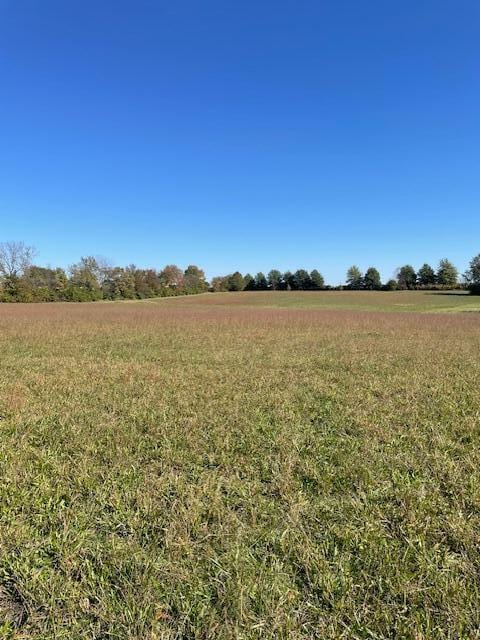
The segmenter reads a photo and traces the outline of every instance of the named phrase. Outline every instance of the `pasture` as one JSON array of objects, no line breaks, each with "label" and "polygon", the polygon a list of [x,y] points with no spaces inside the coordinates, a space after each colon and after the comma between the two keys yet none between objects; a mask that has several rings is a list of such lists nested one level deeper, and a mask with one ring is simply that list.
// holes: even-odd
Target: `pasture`
[{"label": "pasture", "polygon": [[0,305],[0,637],[8,639],[203,640],[409,638],[413,640],[480,637],[480,297],[427,292],[243,292],[142,301]]}]

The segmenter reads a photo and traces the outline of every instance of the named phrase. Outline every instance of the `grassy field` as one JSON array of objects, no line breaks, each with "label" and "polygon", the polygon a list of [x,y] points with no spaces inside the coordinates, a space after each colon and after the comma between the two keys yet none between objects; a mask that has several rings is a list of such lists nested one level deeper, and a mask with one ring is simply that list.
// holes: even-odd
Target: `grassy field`
[{"label": "grassy field", "polygon": [[[463,291],[447,291],[443,292],[433,291],[404,291],[390,292],[368,291],[332,291],[316,292],[295,291],[283,292],[278,291],[271,295],[265,292],[243,292],[240,296],[230,293],[205,294],[200,297],[200,306],[259,307],[270,308],[319,309],[374,311],[408,311],[433,313],[438,312],[480,312],[480,297],[470,295]],[[175,306],[187,305],[199,308],[199,296],[187,296],[180,299],[175,299]],[[147,301],[154,304],[168,302],[158,298]]]},{"label": "grassy field", "polygon": [[217,294],[137,302],[68,304],[0,305],[0,638],[14,639],[307,639],[463,639],[480,638],[480,312],[479,298],[429,293],[290,292]]}]

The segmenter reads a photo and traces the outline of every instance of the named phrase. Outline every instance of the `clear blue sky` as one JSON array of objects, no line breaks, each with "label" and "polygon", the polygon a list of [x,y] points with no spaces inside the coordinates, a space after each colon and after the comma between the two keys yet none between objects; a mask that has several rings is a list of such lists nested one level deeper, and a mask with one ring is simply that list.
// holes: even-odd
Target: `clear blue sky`
[{"label": "clear blue sky", "polygon": [[163,267],[166,263],[199,264],[211,275],[240,271],[318,267],[329,283],[341,282],[348,265],[377,266],[386,280],[401,263],[436,262],[446,255],[463,270],[469,259],[480,251],[480,5],[478,0],[371,0],[253,1],[203,0],[0,0],[0,240],[21,239],[39,248],[38,262],[66,266],[85,254],[104,255],[116,263]]}]

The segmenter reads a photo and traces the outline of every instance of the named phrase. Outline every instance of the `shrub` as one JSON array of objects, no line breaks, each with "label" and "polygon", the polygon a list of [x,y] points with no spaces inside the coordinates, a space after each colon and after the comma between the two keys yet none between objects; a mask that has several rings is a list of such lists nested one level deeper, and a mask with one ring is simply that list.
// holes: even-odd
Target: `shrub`
[{"label": "shrub", "polygon": [[383,290],[388,291],[393,291],[397,290],[398,286],[396,281],[394,279],[390,279],[382,288]]}]

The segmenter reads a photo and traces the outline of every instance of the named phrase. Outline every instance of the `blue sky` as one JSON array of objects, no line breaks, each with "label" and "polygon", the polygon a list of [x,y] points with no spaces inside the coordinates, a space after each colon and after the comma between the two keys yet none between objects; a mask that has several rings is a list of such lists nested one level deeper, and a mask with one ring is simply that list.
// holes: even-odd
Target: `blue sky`
[{"label": "blue sky", "polygon": [[479,0],[404,0],[246,1],[75,0],[0,0],[0,240],[21,239],[38,247],[38,262],[66,266],[85,254],[102,255],[119,264],[150,266],[200,264],[210,277],[237,269],[250,272],[317,267],[332,284],[342,281],[348,265],[377,266],[385,280],[405,261],[418,265],[448,257],[463,270],[469,259],[480,251],[480,10]]}]

